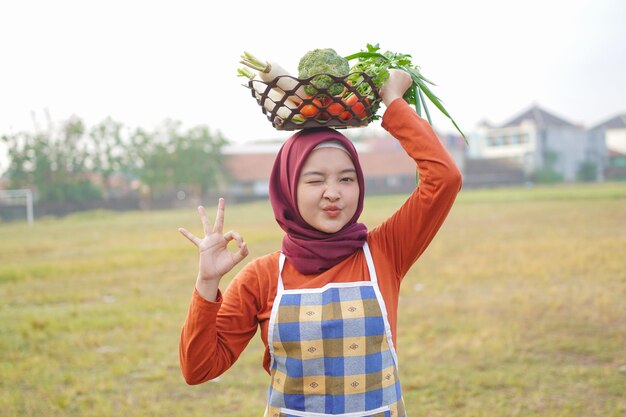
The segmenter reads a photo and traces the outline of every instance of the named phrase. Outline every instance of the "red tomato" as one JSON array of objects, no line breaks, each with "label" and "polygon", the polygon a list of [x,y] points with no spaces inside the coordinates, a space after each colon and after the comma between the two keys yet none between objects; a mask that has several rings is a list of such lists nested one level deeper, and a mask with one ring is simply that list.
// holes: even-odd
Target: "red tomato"
[{"label": "red tomato", "polygon": [[341,114],[345,111],[345,108],[343,104],[338,102],[334,102],[329,105],[327,109],[328,113],[329,113],[334,116],[337,116]]},{"label": "red tomato", "polygon": [[344,100],[346,107],[350,107],[354,105],[357,101],[357,97],[355,94],[351,94],[348,98],[344,98]]},{"label": "red tomato", "polygon": [[352,110],[358,115],[356,116],[362,119],[366,115],[365,108],[362,102],[358,101],[353,107],[352,105]]},{"label": "red tomato", "polygon": [[316,117],[320,112],[321,107],[322,109],[322,104],[320,100],[316,98],[311,99],[309,96],[305,99],[311,100],[311,104],[305,104],[300,110],[300,114],[306,118]]},{"label": "red tomato", "polygon": [[322,110],[317,116],[316,114],[316,119],[325,121],[329,119],[331,117],[328,111],[327,111],[329,106],[333,103],[333,101],[331,97],[327,95],[320,95],[322,96],[318,96],[321,103]]},{"label": "red tomato", "polygon": [[343,111],[339,116],[340,119],[346,121],[344,120],[348,120],[352,118],[352,113],[349,111]]},{"label": "red tomato", "polygon": [[366,104],[369,105],[369,101],[366,97],[363,101],[359,101],[357,95],[353,94],[346,99],[344,99],[345,107],[351,110],[347,110],[340,115],[341,120],[348,120],[354,117],[361,119],[367,118],[367,112],[365,106]]}]

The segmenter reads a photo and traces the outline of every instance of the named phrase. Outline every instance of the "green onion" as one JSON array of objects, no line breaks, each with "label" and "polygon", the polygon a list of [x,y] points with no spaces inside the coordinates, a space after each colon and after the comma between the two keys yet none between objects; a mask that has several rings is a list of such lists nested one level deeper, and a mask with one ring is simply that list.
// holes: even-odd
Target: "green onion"
[{"label": "green onion", "polygon": [[[404,94],[404,99],[415,107],[417,114],[421,116],[421,109],[424,109],[428,122],[432,124],[430,115],[425,98],[426,97],[450,120],[467,143],[467,139],[465,135],[444,107],[441,101],[430,89],[426,84],[437,85],[423,76],[420,71],[419,67],[411,62],[411,55],[391,52],[379,53],[380,48],[378,44],[374,45],[367,44],[367,49],[344,57],[349,61],[358,60],[351,68],[350,79],[361,95],[374,99],[374,94],[368,84],[363,82],[363,77],[358,73],[366,73],[372,80],[375,86],[379,88],[386,82],[389,76],[388,69],[401,69],[410,74],[414,85]],[[381,118],[377,115],[374,115],[373,120]]]}]

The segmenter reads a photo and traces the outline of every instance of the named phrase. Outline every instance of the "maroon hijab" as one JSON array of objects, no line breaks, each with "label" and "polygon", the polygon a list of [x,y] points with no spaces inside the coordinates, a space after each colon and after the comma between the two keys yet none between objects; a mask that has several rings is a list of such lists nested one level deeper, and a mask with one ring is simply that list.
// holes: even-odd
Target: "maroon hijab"
[{"label": "maroon hijab", "polygon": [[[270,179],[269,190],[271,203],[277,222],[286,233],[282,243],[282,251],[288,260],[293,263],[298,271],[306,275],[320,273],[330,268],[362,247],[366,241],[367,229],[365,225],[356,222],[362,212],[365,188],[364,179],[357,153],[351,141],[334,129],[321,127],[312,129],[301,130],[289,138],[283,145],[276,157]],[[304,221],[297,208],[297,185],[301,169],[307,157],[318,144],[331,140],[340,142],[349,153],[356,170],[360,192],[358,206],[352,219],[337,233],[325,233],[314,228]]]}]

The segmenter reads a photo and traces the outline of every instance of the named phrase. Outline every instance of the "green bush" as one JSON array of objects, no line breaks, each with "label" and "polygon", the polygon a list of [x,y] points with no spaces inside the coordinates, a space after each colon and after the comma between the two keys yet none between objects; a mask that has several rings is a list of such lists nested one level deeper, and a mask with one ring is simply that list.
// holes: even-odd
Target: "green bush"
[{"label": "green bush", "polygon": [[591,161],[585,161],[580,164],[577,174],[577,180],[584,182],[593,182],[597,180],[597,164]]}]

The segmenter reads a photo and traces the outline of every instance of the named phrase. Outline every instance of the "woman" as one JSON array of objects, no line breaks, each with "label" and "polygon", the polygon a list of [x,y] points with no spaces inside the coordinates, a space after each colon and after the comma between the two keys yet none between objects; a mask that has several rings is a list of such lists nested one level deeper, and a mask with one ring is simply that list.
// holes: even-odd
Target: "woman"
[{"label": "woman", "polygon": [[[403,71],[392,70],[388,81],[379,91],[386,108],[381,124],[416,162],[420,173],[420,183],[405,203],[387,220],[371,231],[357,221],[363,208],[364,179],[355,149],[351,142],[336,130],[324,128],[300,131],[287,140],[277,156],[270,180],[270,199],[277,222],[285,232],[281,250],[256,259],[239,272],[223,295],[218,288],[219,280],[249,253],[241,236],[233,231],[223,234],[224,202],[220,198],[214,226],[211,231],[204,208],[199,208],[205,235],[202,240],[183,229],[178,229],[200,249],[200,269],[188,315],[181,333],[180,358],[183,375],[189,384],[197,384],[219,376],[233,364],[259,327],[266,349],[263,365],[271,377],[265,416],[349,415],[354,416],[406,416],[397,370],[396,335],[398,295],[402,278],[430,243],[446,217],[461,186],[461,174],[427,122],[420,118],[401,97],[411,84],[411,77]],[[237,241],[238,251],[232,252],[226,248],[230,240]]]}]

